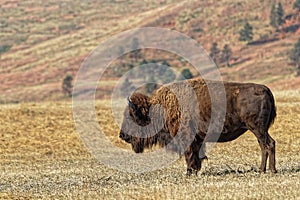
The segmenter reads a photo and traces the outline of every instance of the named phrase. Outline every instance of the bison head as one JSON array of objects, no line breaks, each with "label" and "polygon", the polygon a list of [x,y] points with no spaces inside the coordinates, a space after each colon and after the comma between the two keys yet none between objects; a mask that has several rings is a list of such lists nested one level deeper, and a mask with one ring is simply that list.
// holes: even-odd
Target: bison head
[{"label": "bison head", "polygon": [[137,153],[142,153],[145,147],[148,147],[154,144],[155,142],[153,137],[147,137],[146,131],[141,128],[151,124],[151,119],[149,115],[150,105],[149,97],[140,93],[133,93],[128,100],[128,105],[124,112],[124,116],[122,125],[119,137],[123,140],[132,145],[133,150]]}]

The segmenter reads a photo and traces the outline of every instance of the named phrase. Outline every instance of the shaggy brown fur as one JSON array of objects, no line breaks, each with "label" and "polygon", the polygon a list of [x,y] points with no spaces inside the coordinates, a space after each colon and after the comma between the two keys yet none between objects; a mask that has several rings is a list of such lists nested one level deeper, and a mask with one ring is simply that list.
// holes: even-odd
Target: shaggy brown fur
[{"label": "shaggy brown fur", "polygon": [[[211,101],[207,85],[208,83],[201,79],[193,79],[189,80],[170,84],[161,87],[153,93],[150,98],[140,93],[133,93],[129,99],[129,105],[124,113],[124,118],[120,134],[120,138],[131,144],[135,152],[139,153],[143,152],[144,148],[149,148],[154,145],[167,146],[168,149],[184,154],[187,164],[187,172],[189,175],[193,171],[197,172],[201,167],[202,160],[206,158],[204,151],[201,145],[210,140],[206,136],[211,119]],[[226,95],[226,112],[224,126],[220,136],[217,142],[227,142],[235,139],[248,130],[252,131],[257,138],[261,148],[262,154],[262,161],[260,169],[262,172],[266,172],[266,163],[268,156],[270,156],[269,163],[271,172],[276,172],[275,163],[275,142],[270,136],[268,132],[269,127],[273,123],[276,116],[276,109],[274,99],[272,93],[266,86],[249,83],[235,83],[225,82],[224,84]],[[210,88],[217,91],[220,86],[220,82],[209,81]],[[138,127],[132,126],[131,120],[138,124]],[[179,139],[174,140],[175,136]]]}]

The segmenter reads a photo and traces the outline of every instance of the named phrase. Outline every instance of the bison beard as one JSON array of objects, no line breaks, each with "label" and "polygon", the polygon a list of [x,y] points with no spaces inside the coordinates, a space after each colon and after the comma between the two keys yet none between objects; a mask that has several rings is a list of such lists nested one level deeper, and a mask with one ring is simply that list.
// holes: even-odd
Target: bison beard
[{"label": "bison beard", "polygon": [[[211,116],[211,101],[207,85],[205,81],[201,79],[191,79],[191,80],[174,83],[160,87],[149,97],[140,93],[133,93],[128,99],[128,106],[125,110],[124,117],[119,137],[123,140],[131,144],[133,149],[137,153],[142,153],[145,148],[150,148],[155,145],[165,147],[169,150],[184,154],[187,165],[187,174],[197,173],[201,168],[201,163],[206,158],[204,150],[201,146],[210,141],[205,138],[208,128]],[[269,156],[269,167],[272,172],[276,173],[275,162],[275,142],[268,133],[268,129],[274,121],[276,114],[276,109],[274,99],[272,93],[266,86],[249,83],[233,83],[225,82],[224,85],[226,93],[226,112],[224,126],[219,138],[217,142],[225,142],[234,140],[248,130],[254,133],[257,138],[261,148],[262,156],[260,171],[265,173],[267,159]],[[181,92],[187,83],[193,90],[196,97],[197,105],[200,113],[196,113],[192,108],[183,111],[180,106],[176,95],[172,91],[177,90]],[[185,106],[190,106],[191,102],[191,94],[183,94],[182,97]],[[220,82],[210,81],[210,85],[216,89],[220,86]],[[175,143],[173,139],[175,136],[179,138]],[[152,119],[163,119],[164,121],[156,121]],[[150,126],[149,130],[140,128]],[[132,125],[133,121],[138,127]],[[192,133],[196,131],[196,135]],[[183,116],[182,112],[186,113]],[[155,134],[152,133],[155,129]],[[181,131],[178,131],[180,127]]]}]

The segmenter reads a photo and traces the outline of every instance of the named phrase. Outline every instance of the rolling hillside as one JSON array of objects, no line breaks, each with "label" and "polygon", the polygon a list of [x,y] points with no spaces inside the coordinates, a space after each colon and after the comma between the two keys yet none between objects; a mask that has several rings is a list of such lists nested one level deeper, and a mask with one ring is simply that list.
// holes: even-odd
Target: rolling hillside
[{"label": "rolling hillside", "polygon": [[[208,52],[213,41],[218,43],[221,49],[226,43],[233,49],[232,66],[220,68],[224,80],[237,81],[252,81],[269,85],[272,89],[281,90],[298,89],[300,79],[295,77],[296,71],[293,65],[289,64],[288,53],[300,35],[295,32],[277,32],[269,26],[269,17],[271,2],[258,0],[233,2],[228,0],[214,1],[162,0],[126,1],[88,0],[83,2],[78,0],[72,1],[67,0],[37,1],[4,0],[0,2],[0,43],[1,49],[0,60],[0,102],[10,102],[52,100],[64,99],[61,89],[62,80],[68,74],[75,75],[85,57],[101,42],[115,34],[132,28],[148,26],[164,27],[174,29],[187,34],[199,42]],[[247,20],[252,24],[254,31],[254,41],[258,41],[263,38],[276,37],[276,41],[253,45],[247,45],[243,42],[238,41],[239,31]],[[295,13],[292,9],[293,0],[284,0],[282,3],[286,14]],[[297,25],[298,21],[294,21],[292,25]]]}]

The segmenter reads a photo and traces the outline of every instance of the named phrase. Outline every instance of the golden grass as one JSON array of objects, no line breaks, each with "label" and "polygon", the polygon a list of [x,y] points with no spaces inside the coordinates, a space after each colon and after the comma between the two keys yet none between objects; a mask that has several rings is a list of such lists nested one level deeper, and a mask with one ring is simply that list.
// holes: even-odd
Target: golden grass
[{"label": "golden grass", "polygon": [[[208,154],[209,160],[205,162],[198,176],[186,177],[184,158],[179,160],[162,169],[142,174],[132,174],[112,169],[98,162],[88,153],[75,129],[70,102],[57,102],[3,105],[0,108],[0,199],[38,198],[107,199],[214,199],[242,199],[246,198],[259,199],[297,199],[300,195],[300,161],[299,149],[300,143],[300,104],[298,95],[299,91],[290,91],[286,92],[275,92],[278,111],[278,117],[269,132],[277,143],[277,166],[279,173],[274,175],[270,173],[262,174],[257,173],[260,162],[260,150],[257,142],[252,133],[248,132],[233,142],[221,144],[217,144],[213,151]],[[118,128],[111,116],[110,101],[99,101],[96,106],[99,122],[107,136],[119,147],[130,149],[128,145],[118,139]]]}]

